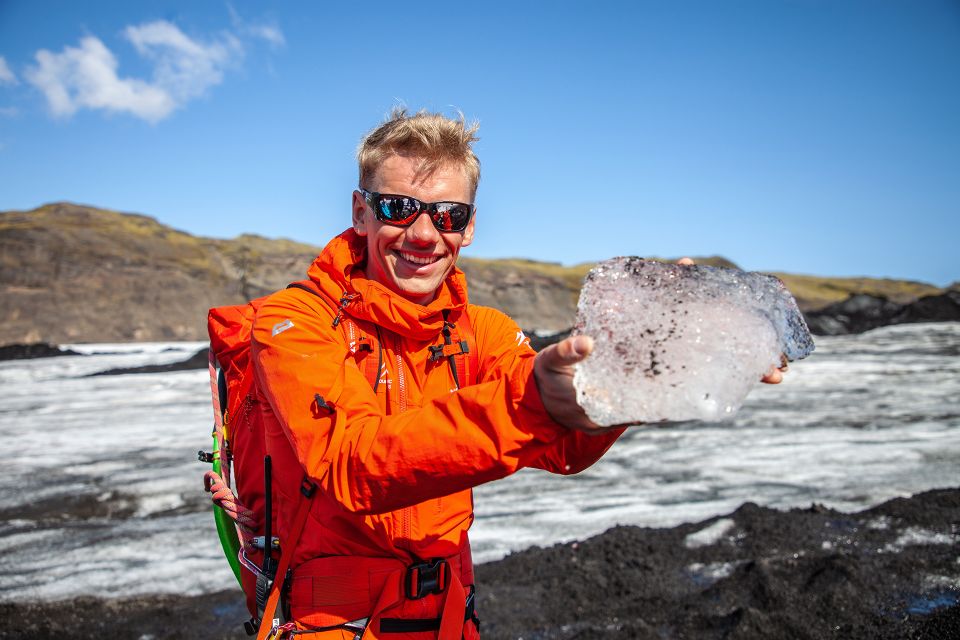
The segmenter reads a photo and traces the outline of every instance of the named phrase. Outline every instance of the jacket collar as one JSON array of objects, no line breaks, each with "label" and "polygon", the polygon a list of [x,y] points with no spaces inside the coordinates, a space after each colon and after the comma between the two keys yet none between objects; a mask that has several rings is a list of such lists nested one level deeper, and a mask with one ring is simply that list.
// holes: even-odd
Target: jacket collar
[{"label": "jacket collar", "polygon": [[364,277],[363,269],[366,259],[366,242],[352,229],[348,229],[330,241],[308,270],[308,275],[333,301],[341,301],[345,295],[349,297],[344,312],[358,320],[366,320],[404,336],[421,340],[432,340],[443,329],[443,310],[462,311],[467,305],[466,277],[456,266],[442,284],[435,299],[426,307],[410,301],[377,282]]}]

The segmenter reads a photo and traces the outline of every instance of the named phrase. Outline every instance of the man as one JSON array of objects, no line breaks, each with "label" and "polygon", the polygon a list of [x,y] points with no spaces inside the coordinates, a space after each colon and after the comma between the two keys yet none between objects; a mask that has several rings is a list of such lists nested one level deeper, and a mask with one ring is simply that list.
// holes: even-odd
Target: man
[{"label": "man", "polygon": [[[455,266],[460,249],[472,243],[476,222],[474,201],[481,168],[471,148],[476,129],[439,115],[398,111],[364,139],[358,152],[361,179],[352,199],[352,227],[329,243],[308,271],[310,285],[277,292],[262,305],[254,326],[253,351],[267,450],[272,457],[279,532],[293,569],[286,602],[297,627],[329,638],[479,638],[468,530],[473,520],[471,488],[530,466],[566,474],[579,472],[597,460],[623,431],[595,426],[577,405],[572,383],[573,365],[589,355],[593,344],[589,337],[570,338],[535,354],[515,323],[498,311],[468,304],[465,277]],[[472,333],[475,368],[464,380],[450,360],[467,355],[454,352],[451,332]],[[298,540],[289,539],[305,476],[319,487]],[[375,362],[373,381],[363,371]]]}]

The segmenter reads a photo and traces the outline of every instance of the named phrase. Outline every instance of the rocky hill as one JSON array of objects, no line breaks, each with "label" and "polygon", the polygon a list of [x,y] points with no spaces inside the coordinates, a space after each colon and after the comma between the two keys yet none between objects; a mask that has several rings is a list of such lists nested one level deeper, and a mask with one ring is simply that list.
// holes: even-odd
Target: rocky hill
[{"label": "rocky hill", "polygon": [[229,241],[195,237],[166,226],[149,217],[60,203],[25,212],[0,213],[0,344],[14,342],[89,342],[204,339],[206,310],[211,306],[238,303],[281,287],[291,280],[290,274],[301,274],[316,254],[316,248],[296,242],[244,236]]},{"label": "rocky hill", "polygon": [[[205,318],[208,307],[242,302],[285,286],[290,281],[300,279],[321,248],[289,240],[246,235],[230,240],[197,237],[164,225],[150,217],[56,202],[30,211],[0,211],[0,344],[31,342],[55,343],[205,339]],[[523,260],[490,260],[462,258],[460,265],[469,277],[472,302],[501,308],[527,330],[548,332],[564,330],[572,325],[580,283],[591,265],[568,266]],[[844,279],[779,274],[806,312],[845,300],[851,293],[878,296],[902,304],[943,291],[922,283],[862,278]],[[696,258],[700,263],[735,267],[723,258]]]}]

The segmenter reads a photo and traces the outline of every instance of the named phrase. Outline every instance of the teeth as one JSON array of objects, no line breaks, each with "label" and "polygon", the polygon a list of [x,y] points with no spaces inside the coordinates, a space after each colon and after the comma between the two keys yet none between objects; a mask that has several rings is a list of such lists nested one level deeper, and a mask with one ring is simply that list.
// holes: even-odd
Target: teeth
[{"label": "teeth", "polygon": [[407,253],[400,252],[401,257],[405,260],[412,263],[417,264],[424,265],[431,264],[440,258],[437,256],[422,257]]}]

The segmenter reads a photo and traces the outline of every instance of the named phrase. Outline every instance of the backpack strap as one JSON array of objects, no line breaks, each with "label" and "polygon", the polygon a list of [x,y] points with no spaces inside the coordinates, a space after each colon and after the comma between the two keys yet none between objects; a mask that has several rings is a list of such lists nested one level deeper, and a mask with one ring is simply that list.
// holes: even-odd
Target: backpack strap
[{"label": "backpack strap", "polygon": [[[280,562],[261,618],[257,635],[257,640],[265,640],[279,624],[279,619],[273,618],[284,585],[291,560],[295,551],[291,549],[281,555]],[[293,540],[298,540],[305,524],[314,495],[318,487],[306,475],[301,485],[301,495],[299,496],[297,508],[288,536]]]},{"label": "backpack strap", "polygon": [[452,314],[450,310],[443,310],[444,324],[442,331],[443,343],[438,345],[428,347],[431,353],[430,360],[435,362],[441,358],[447,358],[457,389],[473,384],[477,382],[479,367],[475,336],[468,315],[465,311],[456,314],[454,323],[451,319]]}]

